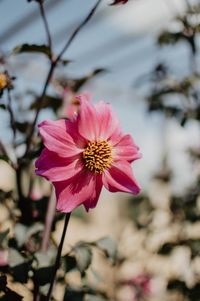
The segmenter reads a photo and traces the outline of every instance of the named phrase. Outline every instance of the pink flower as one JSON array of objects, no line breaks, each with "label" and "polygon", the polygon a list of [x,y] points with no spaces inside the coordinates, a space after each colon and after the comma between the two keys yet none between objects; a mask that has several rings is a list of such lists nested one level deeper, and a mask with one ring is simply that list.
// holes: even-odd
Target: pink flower
[{"label": "pink flower", "polygon": [[144,294],[148,295],[149,294],[152,292],[151,287],[151,277],[149,275],[141,274],[137,276],[133,278],[132,278],[131,282],[133,283],[131,284],[139,287],[142,289],[143,293]]},{"label": "pink flower", "polygon": [[115,1],[111,4],[109,5],[117,5],[121,4],[125,4],[130,0],[113,0]]},{"label": "pink flower", "polygon": [[0,248],[0,267],[2,267],[8,265],[8,251],[6,250],[1,250]]},{"label": "pink flower", "polygon": [[[64,108],[64,115],[69,118],[71,119],[72,118],[77,114],[80,106],[80,101],[76,96],[76,95],[70,88],[66,87],[63,92]],[[91,95],[88,93],[87,101],[91,99]]]},{"label": "pink flower", "polygon": [[96,206],[101,191],[103,186],[112,192],[121,191],[135,194],[139,193],[140,188],[132,173],[131,162],[141,157],[137,147],[130,135],[124,135],[121,130],[118,119],[112,111],[110,105],[102,101],[95,105],[90,102],[87,94],[83,94],[76,98],[80,101],[80,106],[78,114],[71,120],[62,119],[57,121],[53,121],[47,120],[39,124],[39,131],[44,143],[45,147],[40,156],[36,162],[36,174],[44,177],[53,183],[57,198],[57,210],[64,212],[70,212],[83,203],[87,211]]},{"label": "pink flower", "polygon": [[146,298],[144,297],[150,295],[153,293],[152,288],[152,278],[150,275],[146,274],[140,274],[130,279],[121,281],[120,284],[122,285],[126,285],[132,288],[133,288],[133,301],[142,300]]}]

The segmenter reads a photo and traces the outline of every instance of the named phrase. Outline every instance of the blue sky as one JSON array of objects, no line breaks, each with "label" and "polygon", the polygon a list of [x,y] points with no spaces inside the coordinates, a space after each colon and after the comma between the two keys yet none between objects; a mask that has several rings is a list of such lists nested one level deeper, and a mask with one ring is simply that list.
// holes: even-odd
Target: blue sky
[{"label": "blue sky", "polygon": [[[105,75],[99,76],[84,88],[93,92],[95,100],[103,99],[112,103],[115,111],[119,114],[124,130],[132,133],[135,140],[140,147],[144,158],[135,164],[135,170],[141,182],[147,185],[152,172],[156,170],[162,159],[163,147],[163,130],[166,122],[164,118],[158,114],[150,115],[146,113],[147,108],[140,91],[134,83],[140,76],[148,73],[159,60],[165,60],[169,62],[177,76],[185,74],[189,71],[189,65],[187,60],[179,61],[179,57],[188,57],[187,49],[182,45],[178,46],[175,51],[170,47],[160,50],[156,47],[155,38],[157,32],[166,26],[173,14],[180,14],[184,9],[183,0],[131,0],[127,5],[115,7],[107,6],[112,1],[102,0],[101,6],[93,18],[75,40],[65,55],[66,59],[71,59],[72,63],[61,70],[68,75],[80,76],[96,68],[103,67],[108,68],[109,72]],[[42,44],[46,42],[46,38],[37,5],[34,1],[28,2],[24,0],[0,0],[0,16],[1,24],[0,39],[5,31],[15,24],[16,28],[20,21],[27,16],[27,22],[18,33],[14,28],[12,37],[5,37],[1,44],[0,51],[10,52],[15,46],[24,43],[37,43]],[[89,10],[94,4],[94,0],[59,0],[46,12],[52,34],[55,52],[58,52],[70,34],[87,14]],[[15,57],[11,56],[9,60],[10,71],[18,76],[17,84],[21,91],[25,88],[34,88],[41,91],[41,84],[44,80],[48,66],[44,56],[32,55],[30,60],[26,54]],[[188,134],[192,141],[196,141],[196,124],[191,124],[185,131],[172,121],[167,127],[167,136],[166,143],[170,153],[173,145],[176,150],[176,160],[171,159],[176,166],[175,171],[184,185],[189,184],[187,175],[191,168],[185,164],[185,157],[180,152],[184,153],[188,140]],[[183,162],[187,173],[179,172],[181,166],[182,170]],[[57,0],[46,0],[47,6],[56,1]],[[6,129],[6,117],[2,116],[3,123]],[[32,14],[36,16],[34,20],[30,22]],[[5,136],[6,131],[2,131],[1,136]],[[44,118],[43,114],[40,118]]]}]

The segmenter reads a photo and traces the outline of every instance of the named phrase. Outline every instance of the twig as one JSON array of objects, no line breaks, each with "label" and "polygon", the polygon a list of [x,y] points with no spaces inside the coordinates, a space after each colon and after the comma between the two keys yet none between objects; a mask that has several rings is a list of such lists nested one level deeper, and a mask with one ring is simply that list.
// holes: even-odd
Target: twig
[{"label": "twig", "polygon": [[16,127],[15,120],[12,108],[12,101],[10,91],[11,90],[7,89],[8,98],[8,102],[7,107],[10,117],[10,122],[13,133],[13,139],[15,139],[16,133]]},{"label": "twig", "polygon": [[67,42],[58,56],[56,60],[58,62],[61,58],[62,56],[68,48],[80,30],[84,27],[94,14],[101,1],[102,0],[98,0],[94,7],[92,9],[87,16],[83,21],[75,30],[72,34],[68,41]]},{"label": "twig", "polygon": [[16,182],[18,194],[19,203],[20,205],[23,199],[23,195],[22,186],[21,179],[22,171],[21,166],[18,166],[16,170]]},{"label": "twig", "polygon": [[16,165],[11,159],[8,154],[4,145],[2,141],[0,139],[0,155],[6,156],[5,157],[5,158],[7,161],[11,166],[15,171],[17,167]]},{"label": "twig", "polygon": [[80,31],[84,27],[94,14],[101,1],[102,0],[98,0],[94,7],[92,9],[86,17],[81,23],[75,30],[63,48],[60,52],[55,60],[52,59],[50,67],[44,86],[43,90],[39,99],[38,107],[37,108],[35,117],[31,127],[30,132],[27,138],[26,145],[26,150],[24,156],[25,157],[28,153],[30,148],[32,137],[34,132],[35,126],[37,122],[40,111],[43,105],[44,99],[45,94],[52,76],[55,68],[62,57],[65,51],[68,49],[72,42]]},{"label": "twig", "polygon": [[54,193],[52,191],[51,195],[50,199],[49,197],[47,212],[45,222],[45,228],[43,234],[41,250],[45,252],[48,248],[49,240],[50,235],[53,221],[55,213],[56,203],[56,201]]},{"label": "twig", "polygon": [[55,64],[56,63],[52,62],[47,76],[43,90],[41,95],[39,99],[40,102],[39,103],[38,108],[37,108],[35,117],[30,130],[29,134],[27,138],[26,145],[26,150],[23,157],[27,157],[26,156],[28,153],[30,148],[31,142],[32,137],[34,132],[35,126],[37,122],[38,117],[44,101],[44,97],[46,93],[47,88],[54,70],[55,66]]},{"label": "twig", "polygon": [[46,301],[49,301],[51,298],[53,288],[55,281],[57,271],[59,267],[60,263],[61,254],[65,237],[71,213],[67,213],[65,217],[65,221],[63,229],[62,235],[58,249],[55,263],[54,268],[50,285],[49,290],[48,292]]},{"label": "twig", "polygon": [[41,15],[44,25],[47,37],[47,41],[51,54],[52,52],[52,41],[50,32],[49,27],[46,16],[44,8],[43,1],[38,1]]}]

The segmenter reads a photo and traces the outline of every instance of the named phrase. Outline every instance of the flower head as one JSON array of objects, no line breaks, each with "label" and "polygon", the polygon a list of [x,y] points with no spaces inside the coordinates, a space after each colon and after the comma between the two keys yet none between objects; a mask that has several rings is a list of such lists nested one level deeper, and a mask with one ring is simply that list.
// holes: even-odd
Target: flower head
[{"label": "flower head", "polygon": [[80,105],[78,113],[70,120],[63,119],[56,121],[47,120],[39,124],[39,130],[45,147],[40,156],[36,162],[36,174],[44,177],[53,183],[57,198],[57,210],[64,212],[70,212],[79,205],[83,204],[87,210],[96,206],[101,191],[103,186],[111,192],[121,191],[135,194],[139,193],[140,188],[132,173],[131,162],[141,157],[137,147],[130,135],[123,134],[120,127],[118,119],[111,109],[111,106],[102,101],[95,105],[88,101],[88,94],[83,94],[76,98],[80,101]]},{"label": "flower head", "polygon": [[0,90],[4,89],[8,84],[8,78],[6,74],[4,73],[0,73]]},{"label": "flower head", "polygon": [[140,274],[130,279],[129,279],[121,281],[120,283],[121,285],[125,285],[131,287],[133,290],[133,301],[142,300],[146,298],[144,297],[150,295],[153,293],[152,286],[152,276],[147,274]]}]

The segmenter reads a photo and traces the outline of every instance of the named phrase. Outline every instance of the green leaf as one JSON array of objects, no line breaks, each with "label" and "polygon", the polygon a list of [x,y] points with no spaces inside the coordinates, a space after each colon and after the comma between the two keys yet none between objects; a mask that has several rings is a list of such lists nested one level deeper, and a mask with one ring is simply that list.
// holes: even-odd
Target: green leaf
[{"label": "green leaf", "polygon": [[73,256],[67,255],[62,257],[62,261],[64,265],[64,269],[66,273],[76,268],[77,266],[76,258]]},{"label": "green leaf", "polygon": [[7,288],[7,290],[5,294],[1,297],[0,296],[0,301],[20,301],[24,298],[22,296],[15,292],[10,289]]},{"label": "green leaf", "polygon": [[15,236],[14,236],[17,242],[17,245],[20,247],[22,247],[24,243],[28,241],[31,237],[34,237],[38,235],[36,234],[40,234],[43,231],[44,227],[42,224],[43,223],[35,223],[31,226],[29,226],[29,227],[21,223],[17,223],[15,226],[14,230]]},{"label": "green leaf", "polygon": [[81,87],[94,77],[97,75],[101,74],[102,73],[107,72],[107,70],[102,68],[98,68],[100,69],[96,69],[92,71],[92,72],[85,76],[81,78],[74,80],[74,84],[73,87],[74,91],[78,91]]},{"label": "green leaf", "polygon": [[72,62],[72,60],[62,59],[59,61],[65,66]]},{"label": "green leaf", "polygon": [[17,265],[24,263],[25,259],[24,258],[16,249],[10,248],[9,251],[9,266],[12,267],[13,267]]},{"label": "green leaf", "polygon": [[158,254],[163,255],[169,255],[176,246],[178,244],[172,243],[165,243],[165,245],[164,243],[158,251]]},{"label": "green leaf", "polygon": [[25,259],[17,250],[9,248],[9,265],[10,271],[15,281],[21,282],[22,283],[26,283],[28,279],[28,273],[30,269],[30,262],[26,261]]},{"label": "green leaf", "polygon": [[5,238],[6,239],[9,232],[9,229],[6,230],[2,232],[0,232],[0,247],[4,247],[3,246],[5,242]]},{"label": "green leaf", "polygon": [[20,301],[24,298],[18,294],[10,289],[10,288],[7,287],[7,276],[5,275],[1,275],[0,278],[0,292],[4,292],[4,295],[1,294],[0,300],[3,301]]},{"label": "green leaf", "polygon": [[80,291],[78,290],[67,288],[65,292],[65,293],[63,301],[84,301],[84,299],[85,291],[84,293],[81,289]]},{"label": "green leaf", "polygon": [[37,107],[40,107],[44,109],[46,108],[50,108],[51,109],[56,113],[59,108],[61,107],[62,103],[62,99],[58,97],[55,97],[47,95],[43,97],[42,103],[42,107],[41,104],[41,99],[37,98],[31,105],[30,108],[31,110],[35,110],[39,108]]},{"label": "green leaf", "polygon": [[86,301],[108,301],[108,299],[103,297],[104,296],[95,295],[97,296],[91,295],[86,295],[85,299],[83,300]]},{"label": "green leaf", "polygon": [[33,52],[45,54],[47,57],[51,58],[51,54],[52,55],[49,47],[45,45],[26,44],[21,44],[23,45],[19,45],[13,49],[13,54],[20,54],[25,52],[25,53],[29,52],[27,53]]},{"label": "green leaf", "polygon": [[7,284],[7,276],[5,275],[0,275],[0,292],[3,291],[5,291]]},{"label": "green leaf", "polygon": [[188,289],[184,281],[182,281],[175,279],[173,279],[169,281],[168,286],[167,285],[168,290],[176,290],[182,292],[184,295],[187,294]]},{"label": "green leaf", "polygon": [[82,286],[82,288],[80,289],[76,289],[69,287],[66,288],[64,297],[63,301],[72,301],[70,300],[77,301],[99,301],[108,301],[107,295],[105,293],[98,291],[95,287],[95,289],[88,286]]},{"label": "green leaf", "polygon": [[20,264],[15,266],[10,269],[11,271],[11,273],[15,281],[22,283],[27,283],[28,279],[28,273],[30,269],[30,264],[28,262],[24,262]]},{"label": "green leaf", "polygon": [[98,240],[94,243],[94,245],[104,252],[105,256],[114,262],[116,260],[117,252],[117,245],[115,241],[109,237],[105,237]]},{"label": "green leaf", "polygon": [[7,155],[5,154],[0,154],[0,160],[2,160],[8,162],[10,161]]},{"label": "green leaf", "polygon": [[45,285],[51,282],[54,266],[54,265],[52,266],[44,267],[40,268],[34,272],[34,278],[40,287],[41,286]]},{"label": "green leaf", "polygon": [[92,252],[90,247],[86,244],[80,242],[80,243],[77,244],[74,249],[76,262],[77,262],[77,267],[81,274],[83,275],[86,270],[87,270],[91,263],[92,259]]},{"label": "green leaf", "polygon": [[0,104],[0,109],[4,110],[8,109],[7,108],[5,104]]},{"label": "green leaf", "polygon": [[184,37],[181,32],[174,33],[170,33],[170,32],[165,31],[159,36],[158,40],[158,44],[161,45],[169,44],[173,44],[177,43],[180,39]]},{"label": "green leaf", "polygon": [[4,201],[6,199],[11,197],[12,195],[12,191],[3,191],[1,188],[0,191],[0,202]]},{"label": "green leaf", "polygon": [[41,268],[50,266],[54,263],[56,254],[56,248],[49,248],[48,250],[44,252],[45,251],[39,251],[34,254],[34,258],[36,259],[37,263],[37,267],[38,269]]},{"label": "green leaf", "polygon": [[199,256],[200,252],[200,241],[199,239],[195,240],[189,239],[190,240],[186,241],[186,246],[187,244],[190,248],[192,252],[192,257],[194,257]]},{"label": "green leaf", "polygon": [[196,283],[195,286],[189,289],[188,290],[188,294],[187,294],[189,298],[189,300],[194,301],[200,300],[200,284],[198,283]]},{"label": "green leaf", "polygon": [[33,236],[37,234],[42,233],[44,229],[44,225],[43,224],[38,222],[39,223],[34,223],[32,226],[28,227],[28,229],[26,235],[26,239],[28,239]]},{"label": "green leaf", "polygon": [[24,244],[27,238],[26,234],[28,229],[28,227],[20,223],[18,223],[15,225],[14,232],[14,236],[17,242],[17,245],[20,247]]},{"label": "green leaf", "polygon": [[23,133],[27,133],[28,129],[29,129],[30,123],[26,121],[22,122],[16,121],[15,124],[16,127],[19,132]]}]

